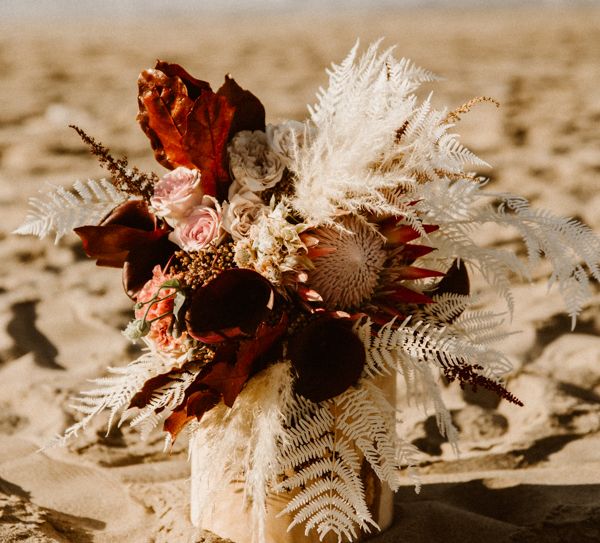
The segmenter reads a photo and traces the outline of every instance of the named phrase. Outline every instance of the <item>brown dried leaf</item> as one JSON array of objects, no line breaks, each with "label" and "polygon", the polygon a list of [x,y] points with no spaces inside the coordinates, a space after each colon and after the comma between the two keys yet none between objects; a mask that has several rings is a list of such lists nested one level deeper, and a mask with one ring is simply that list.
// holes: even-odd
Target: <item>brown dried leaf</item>
[{"label": "brown dried leaf", "polygon": [[149,138],[157,160],[161,164],[169,169],[173,169],[178,166],[193,168],[194,165],[185,151],[183,144],[183,137],[186,132],[188,116],[195,102],[188,95],[187,89],[180,77],[170,77],[160,70],[156,69],[150,69],[142,72],[138,79],[138,99],[139,111],[137,119],[143,130]]},{"label": "brown dried leaf", "polygon": [[265,131],[265,111],[264,107],[258,98],[249,91],[241,88],[234,79],[227,75],[224,83],[217,92],[217,95],[225,97],[230,106],[235,107],[235,112],[229,134],[229,141],[238,131],[248,130],[252,131],[257,130]]},{"label": "brown dried leaf", "polygon": [[224,185],[228,187],[230,180],[229,174],[224,165],[224,160],[229,133],[234,116],[235,108],[229,104],[226,98],[207,91],[203,91],[193,105],[188,116],[187,128],[182,141],[184,150],[192,164],[202,172],[202,186],[204,193],[213,196],[217,196],[217,187]]}]

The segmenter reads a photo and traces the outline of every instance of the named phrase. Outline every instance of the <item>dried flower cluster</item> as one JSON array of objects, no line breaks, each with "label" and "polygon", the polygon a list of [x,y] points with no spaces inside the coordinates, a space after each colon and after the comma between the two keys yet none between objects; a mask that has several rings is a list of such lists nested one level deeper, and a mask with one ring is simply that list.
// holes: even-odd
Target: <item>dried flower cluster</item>
[{"label": "dried flower cluster", "polygon": [[[123,268],[124,287],[135,304],[135,318],[124,332],[131,340],[143,340],[149,351],[110,380],[103,391],[82,403],[87,417],[66,432],[72,436],[98,411],[137,413],[131,423],[154,425],[161,419],[171,441],[187,426],[192,429],[193,492],[191,513],[198,524],[214,493],[234,479],[244,481],[245,495],[254,515],[257,540],[263,542],[268,493],[296,491],[284,511],[323,537],[331,532],[351,541],[375,524],[360,481],[361,462],[367,462],[384,484],[397,489],[408,465],[413,464],[413,449],[396,434],[395,413],[379,383],[395,371],[405,379],[408,396],[436,410],[441,431],[452,441],[457,437],[437,385],[441,374],[466,386],[489,388],[510,402],[521,404],[504,386],[510,363],[489,341],[502,335],[497,317],[468,311],[471,302],[469,273],[481,273],[513,309],[509,277],[514,271],[526,279],[542,253],[554,264],[554,277],[574,318],[589,292],[588,273],[600,280],[600,241],[589,229],[574,221],[531,210],[525,201],[511,195],[485,192],[483,180],[465,167],[483,165],[449,130],[481,98],[451,112],[434,109],[428,99],[419,103],[414,91],[433,75],[374,46],[358,59],[356,46],[345,60],[331,69],[329,88],[321,91],[307,121],[265,125],[265,110],[257,98],[228,77],[216,92],[178,65],[161,62],[139,75],[139,123],[149,138],[157,160],[171,171],[161,178],[128,174],[123,161],[112,160],[104,148],[77,130],[114,176],[114,193],[82,194],[82,200],[64,190],[44,207],[41,200],[19,233],[65,232],[70,226],[81,237],[85,251],[101,265]],[[469,231],[487,221],[519,229],[531,254],[526,262],[507,250],[476,246]],[[95,218],[91,224],[71,212],[77,206]]]}]

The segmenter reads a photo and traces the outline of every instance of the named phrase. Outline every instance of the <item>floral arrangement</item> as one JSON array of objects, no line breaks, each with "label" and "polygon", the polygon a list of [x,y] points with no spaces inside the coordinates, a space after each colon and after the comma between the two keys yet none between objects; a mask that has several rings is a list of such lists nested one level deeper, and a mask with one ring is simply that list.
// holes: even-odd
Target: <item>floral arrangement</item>
[{"label": "floral arrangement", "polygon": [[[97,388],[83,393],[74,407],[84,415],[61,439],[71,438],[103,409],[136,427],[146,433],[162,423],[169,445],[186,427],[190,433],[193,520],[198,524],[216,493],[235,479],[241,480],[258,541],[264,541],[268,494],[289,493],[284,512],[322,539],[329,533],[350,541],[378,526],[366,501],[361,471],[366,464],[382,483],[396,490],[414,465],[417,451],[397,434],[395,397],[388,386],[398,375],[403,400],[435,409],[440,430],[455,445],[457,435],[441,395],[441,375],[464,386],[488,388],[512,403],[523,405],[505,388],[510,362],[493,343],[506,337],[500,315],[475,310],[469,276],[480,273],[513,310],[511,283],[515,276],[527,280],[543,256],[553,265],[550,283],[556,283],[574,320],[590,294],[589,275],[600,281],[600,238],[579,222],[532,209],[522,197],[487,190],[486,179],[467,169],[486,165],[461,144],[451,128],[475,104],[490,98],[477,98],[453,111],[434,109],[429,97],[420,102],[414,91],[434,75],[373,45],[359,58],[356,45],[345,60],[329,70],[329,88],[321,89],[307,121],[265,125],[265,110],[259,100],[229,77],[216,92],[178,65],[160,61],[139,76],[139,123],[150,140],[156,158],[169,172],[161,176],[133,169],[80,129],[74,127],[111,175],[111,180],[77,182],[72,190],[61,188],[31,201],[31,212],[17,233],[61,236],[73,229],[98,265],[122,268],[124,288],[134,303],[134,317],[123,333],[145,347],[141,358],[97,381]],[[526,259],[502,248],[478,247],[471,233],[487,222],[517,229],[526,243]]]}]

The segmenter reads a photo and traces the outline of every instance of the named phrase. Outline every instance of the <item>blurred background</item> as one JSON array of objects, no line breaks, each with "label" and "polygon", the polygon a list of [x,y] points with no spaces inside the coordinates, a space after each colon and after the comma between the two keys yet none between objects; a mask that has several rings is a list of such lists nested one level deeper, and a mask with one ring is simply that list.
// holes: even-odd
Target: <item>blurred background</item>
[{"label": "blurred background", "polygon": [[[305,118],[319,86],[327,84],[325,67],[344,58],[358,37],[364,48],[376,38],[444,79],[422,86],[421,97],[432,91],[434,105],[453,109],[475,96],[492,96],[502,105],[480,104],[455,127],[463,142],[493,166],[484,172],[494,190],[515,192],[560,215],[576,217],[600,232],[600,12],[598,2],[544,1],[520,2],[383,0],[326,2],[314,0],[130,1],[0,0],[0,393],[0,541],[216,541],[205,534],[192,535],[186,512],[188,466],[183,442],[169,455],[163,454],[160,434],[143,442],[125,427],[106,437],[101,419],[67,448],[36,454],[36,449],[73,422],[68,397],[89,385],[86,380],[135,358],[135,351],[119,333],[131,317],[131,303],[122,291],[118,270],[97,268],[83,256],[78,239],[70,235],[58,243],[10,234],[24,219],[28,198],[51,184],[71,185],[75,179],[99,178],[105,175],[68,124],[75,124],[143,170],[163,173],[137,123],[137,75],[158,58],[182,64],[191,74],[218,87],[227,72],[264,102],[268,121]],[[600,542],[600,288],[593,284],[593,295],[572,334],[557,291],[545,288],[549,270],[541,269],[531,285],[517,286],[515,319],[506,325],[521,332],[502,345],[516,367],[507,387],[525,402],[523,409],[449,386],[446,396],[462,439],[461,456],[456,458],[428,413],[411,413],[402,431],[424,452],[421,470],[426,485],[417,497],[408,482],[397,498],[397,522],[391,533],[375,541],[449,542],[453,541]],[[484,231],[475,234],[481,243],[506,246],[524,254],[513,231]]]}]

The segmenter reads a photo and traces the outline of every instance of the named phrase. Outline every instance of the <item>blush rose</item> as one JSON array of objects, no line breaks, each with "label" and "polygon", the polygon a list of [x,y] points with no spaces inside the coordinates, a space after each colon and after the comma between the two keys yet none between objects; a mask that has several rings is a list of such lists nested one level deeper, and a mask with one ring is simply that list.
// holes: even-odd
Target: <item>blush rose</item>
[{"label": "blush rose", "polygon": [[204,196],[202,200],[202,205],[195,207],[182,219],[178,222],[173,231],[169,235],[168,239],[186,251],[198,251],[210,244],[211,242],[219,237],[221,231],[222,217],[222,213],[221,208],[215,198],[208,196]]},{"label": "blush rose", "polygon": [[174,170],[164,175],[156,185],[150,203],[156,215],[163,218],[172,226],[189,214],[192,209],[200,204],[204,195],[201,186],[201,175],[199,171],[190,169],[183,167],[179,167]]}]

